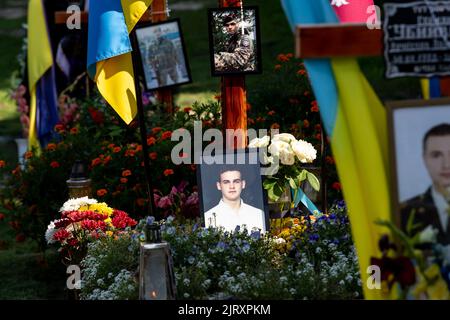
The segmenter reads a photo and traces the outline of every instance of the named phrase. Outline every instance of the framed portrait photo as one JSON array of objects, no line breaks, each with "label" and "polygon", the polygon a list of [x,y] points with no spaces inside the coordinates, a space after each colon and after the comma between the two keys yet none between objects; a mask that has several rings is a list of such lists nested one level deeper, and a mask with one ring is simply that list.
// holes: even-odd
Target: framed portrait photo
[{"label": "framed portrait photo", "polygon": [[180,25],[179,18],[158,23],[151,23],[139,24],[135,30],[135,38],[136,46],[139,48],[137,57],[139,61],[140,70],[144,77],[146,90],[153,90],[175,86],[186,84],[192,82],[190,70],[186,53],[184,41]]},{"label": "framed portrait photo", "polygon": [[202,156],[201,164],[198,165],[197,175],[202,216],[205,226],[218,228],[223,227],[226,231],[233,232],[239,225],[240,231],[245,227],[250,232],[257,229],[263,233],[269,231],[269,217],[262,185],[261,170],[259,161],[250,161],[250,159],[257,159],[257,151],[249,149],[246,152],[238,153],[244,161],[230,161],[230,157],[235,156],[236,153],[221,154],[212,156]]},{"label": "framed portrait photo", "polygon": [[[388,115],[391,163],[392,189],[392,205],[395,221],[402,230],[414,234],[430,227],[437,230],[437,238],[439,243],[450,244],[450,217],[449,213],[450,193],[450,99],[435,99],[431,100],[417,100],[393,102],[387,103]],[[411,222],[418,227],[411,230]]]},{"label": "framed portrait photo", "polygon": [[208,9],[208,20],[210,44],[210,50],[211,72],[212,76],[235,75],[258,74],[262,72],[259,20],[258,8],[250,6],[241,8],[232,8]]}]

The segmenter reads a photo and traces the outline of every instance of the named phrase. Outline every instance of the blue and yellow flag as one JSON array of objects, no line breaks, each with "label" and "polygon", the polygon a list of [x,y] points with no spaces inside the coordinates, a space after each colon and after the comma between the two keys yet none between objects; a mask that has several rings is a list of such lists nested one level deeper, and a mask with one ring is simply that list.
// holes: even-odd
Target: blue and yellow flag
[{"label": "blue and yellow flag", "polygon": [[[374,224],[377,219],[390,220],[390,198],[388,174],[387,122],[385,109],[362,73],[355,58],[333,58],[331,59],[308,59],[304,61],[319,105],[322,119],[331,144],[349,213],[353,237],[359,259],[363,290],[366,299],[383,298],[381,290],[370,290],[366,284],[368,277],[367,269],[370,263],[370,257],[379,257],[378,240],[385,231]],[[282,4],[292,28],[299,24],[341,23],[328,0],[282,0]],[[346,7],[346,17],[351,16]],[[362,16],[359,11],[356,16]]]},{"label": "blue and yellow flag", "polygon": [[132,59],[131,53],[132,49],[129,34],[151,4],[152,0],[98,0],[89,2],[88,48],[88,74],[94,79],[101,94],[124,121],[128,124],[132,121],[137,112],[137,106]]},{"label": "blue and yellow flag", "polygon": [[29,148],[38,148],[43,147],[53,138],[54,128],[58,121],[57,96],[55,82],[55,76],[53,64],[53,57],[44,8],[42,0],[30,0],[28,6],[28,50],[27,55],[28,77],[28,83],[30,94],[30,111]]}]

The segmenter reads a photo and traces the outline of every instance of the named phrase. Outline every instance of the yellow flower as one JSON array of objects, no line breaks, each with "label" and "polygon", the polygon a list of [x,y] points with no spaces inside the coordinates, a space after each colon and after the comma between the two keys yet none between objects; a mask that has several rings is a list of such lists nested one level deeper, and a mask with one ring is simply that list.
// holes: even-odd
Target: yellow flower
[{"label": "yellow flower", "polygon": [[96,212],[100,214],[107,215],[108,217],[112,215],[113,211],[113,209],[109,207],[106,203],[102,202],[104,203],[99,203],[91,204],[89,207],[89,209]]},{"label": "yellow flower", "polygon": [[106,231],[106,235],[110,237],[112,237],[113,233],[112,231]]}]

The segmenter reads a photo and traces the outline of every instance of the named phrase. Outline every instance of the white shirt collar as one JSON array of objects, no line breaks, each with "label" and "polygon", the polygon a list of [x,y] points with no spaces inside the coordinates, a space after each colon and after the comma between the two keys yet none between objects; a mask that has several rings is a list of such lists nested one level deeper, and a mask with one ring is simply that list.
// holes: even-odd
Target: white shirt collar
[{"label": "white shirt collar", "polygon": [[447,232],[447,228],[449,215],[448,208],[449,210],[449,205],[444,196],[440,193],[433,187],[432,186],[431,194],[435,205],[437,209],[441,224],[443,228],[444,232]]}]

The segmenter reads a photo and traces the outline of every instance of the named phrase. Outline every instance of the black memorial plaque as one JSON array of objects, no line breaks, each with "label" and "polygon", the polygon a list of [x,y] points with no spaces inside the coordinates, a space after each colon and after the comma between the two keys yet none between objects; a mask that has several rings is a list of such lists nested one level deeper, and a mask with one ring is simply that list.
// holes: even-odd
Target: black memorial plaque
[{"label": "black memorial plaque", "polygon": [[384,22],[384,53],[386,65],[386,78],[411,77],[422,77],[443,76],[450,75],[450,1],[437,1],[425,0],[420,1],[397,3],[384,3],[384,10],[385,17]]}]

